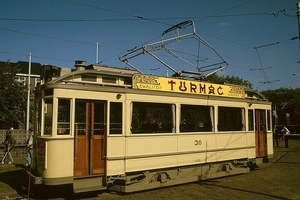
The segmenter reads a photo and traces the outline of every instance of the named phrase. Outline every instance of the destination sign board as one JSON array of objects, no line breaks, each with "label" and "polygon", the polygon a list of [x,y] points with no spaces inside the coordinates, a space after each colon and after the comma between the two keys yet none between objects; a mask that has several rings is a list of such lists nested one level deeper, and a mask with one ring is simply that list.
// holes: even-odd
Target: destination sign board
[{"label": "destination sign board", "polygon": [[163,91],[181,93],[192,94],[205,95],[220,96],[236,98],[245,98],[245,91],[243,87],[227,85],[214,84],[206,82],[195,81],[180,79],[169,77],[161,77],[152,75],[138,74],[134,74],[132,81],[132,87],[135,89],[150,90]]}]

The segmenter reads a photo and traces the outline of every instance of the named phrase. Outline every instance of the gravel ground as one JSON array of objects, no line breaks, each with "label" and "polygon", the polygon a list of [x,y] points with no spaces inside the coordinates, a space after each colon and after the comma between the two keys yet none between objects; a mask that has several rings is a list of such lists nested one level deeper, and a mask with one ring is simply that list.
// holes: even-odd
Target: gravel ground
[{"label": "gravel ground", "polygon": [[[274,158],[270,159],[269,163],[259,164],[259,168],[249,173],[228,177],[170,187],[121,195],[113,193],[100,191],[80,194],[75,195],[69,191],[70,188],[56,188],[43,194],[39,197],[34,196],[34,199],[116,199],[135,200],[144,199],[148,200],[157,199],[180,199],[184,200],[201,199],[252,199],[284,199],[288,200],[296,199],[300,199],[300,141],[289,141],[289,148],[284,148],[284,142],[280,140],[279,147],[274,147]],[[24,187],[28,185],[28,181],[25,170],[23,168],[26,158],[15,158],[15,164],[11,165],[0,165],[0,200],[5,199],[26,199],[25,195],[28,193]]]}]

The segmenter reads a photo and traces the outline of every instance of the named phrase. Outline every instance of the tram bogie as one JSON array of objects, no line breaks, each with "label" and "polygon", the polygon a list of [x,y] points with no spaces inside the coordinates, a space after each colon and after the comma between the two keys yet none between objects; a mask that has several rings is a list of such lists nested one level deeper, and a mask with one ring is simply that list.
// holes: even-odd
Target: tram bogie
[{"label": "tram bogie", "polygon": [[119,181],[116,181],[108,187],[111,190],[122,192],[130,192],[139,191],[156,188],[169,186],[192,182],[200,181],[210,179],[222,177],[239,174],[246,173],[250,171],[246,164],[241,165],[237,165],[232,162],[223,162],[221,163],[216,163],[199,165],[168,169],[147,171],[143,172],[131,173],[127,175],[122,179],[115,178]]}]

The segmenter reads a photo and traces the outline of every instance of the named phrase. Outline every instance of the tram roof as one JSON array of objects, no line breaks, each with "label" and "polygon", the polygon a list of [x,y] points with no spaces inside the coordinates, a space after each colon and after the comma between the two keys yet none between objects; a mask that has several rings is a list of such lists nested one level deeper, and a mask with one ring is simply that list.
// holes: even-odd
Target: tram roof
[{"label": "tram roof", "polygon": [[[92,85],[94,86],[101,85],[125,87],[140,90],[147,90],[190,94],[199,94],[213,96],[220,96],[234,98],[241,98],[267,101],[267,99],[260,93],[245,86],[229,84],[216,84],[208,82],[184,79],[176,77],[161,77],[149,74],[141,74],[136,70],[96,65],[90,65],[78,70],[68,68],[67,70],[61,69],[57,76],[53,77],[47,82],[42,82],[46,85],[59,84],[65,84],[69,83],[76,84]],[[179,88],[184,86],[191,92],[189,92]],[[110,78],[110,80],[105,82],[105,78]],[[172,85],[169,84],[173,81]],[[170,90],[171,86],[173,90]]]}]

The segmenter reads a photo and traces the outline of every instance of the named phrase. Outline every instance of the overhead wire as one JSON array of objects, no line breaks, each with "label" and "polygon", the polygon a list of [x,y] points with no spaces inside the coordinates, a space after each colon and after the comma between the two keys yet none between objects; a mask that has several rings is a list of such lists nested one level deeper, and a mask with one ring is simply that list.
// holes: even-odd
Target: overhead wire
[{"label": "overhead wire", "polygon": [[154,20],[150,18],[147,18],[142,16],[134,15],[122,12],[109,9],[101,7],[88,4],[84,3],[71,0],[66,0],[66,1],[80,5],[83,5],[84,6],[93,8],[106,11],[108,12],[112,12],[113,13],[122,15],[132,17],[137,19],[150,21],[166,25],[171,25],[160,21]]},{"label": "overhead wire", "polygon": [[[83,45],[95,46],[95,44],[79,41],[73,40],[62,38],[55,37],[49,36],[38,34],[27,32],[16,30],[11,29],[3,28],[0,27],[0,31],[1,30],[12,32],[23,34],[30,35],[38,37],[48,38],[49,39],[53,39],[57,40],[70,42],[74,43],[85,44]],[[100,45],[100,46],[108,48],[119,49],[120,51],[120,48],[112,47],[113,46]]]},{"label": "overhead wire", "polygon": [[[170,17],[169,17],[147,18],[139,16],[135,16],[135,18],[122,18],[94,19],[46,19],[26,18],[0,18],[0,21],[9,21],[30,22],[104,22],[109,21],[107,22],[114,21],[135,21],[148,20],[156,22],[159,22],[155,20],[168,20],[189,19],[200,19],[215,18],[234,17],[247,16],[268,15],[272,15],[276,16],[272,13],[261,12],[257,12],[255,13],[245,13],[231,14],[217,15],[197,16],[190,16]],[[285,16],[292,17],[296,17],[296,15],[290,15],[284,14]],[[159,23],[167,25],[171,25],[172,24],[160,22]]]},{"label": "overhead wire", "polygon": [[[34,55],[31,57],[40,58],[51,60],[55,60],[62,61],[72,62],[73,64],[74,60],[63,59],[57,58],[48,57],[42,56]],[[28,57],[28,54],[15,53],[4,51],[0,51],[1,54],[5,54],[16,55],[21,56]]]},{"label": "overhead wire", "polygon": [[[85,22],[92,21],[90,22],[101,21],[110,21],[141,20],[145,20],[166,25],[172,25],[158,20],[182,19],[187,18],[195,18],[193,19],[201,18],[201,20],[214,17],[232,17],[236,16],[259,15],[273,15],[277,17],[280,13],[284,14],[286,17],[290,15],[285,15],[285,11],[292,10],[294,9],[286,9],[271,13],[262,12],[258,13],[252,13],[230,14],[222,15],[220,14],[244,5],[249,3],[253,1],[253,0],[248,1],[235,6],[213,15],[205,16],[196,16],[174,17],[147,18],[142,16],[130,14],[97,6],[92,5],[72,0],[65,0],[67,1],[76,4],[97,9],[129,17],[131,18],[122,19],[124,18],[109,19],[34,19],[26,18],[28,19],[8,18],[0,18],[0,21],[34,21],[39,22],[37,21],[46,22],[81,22],[81,21]],[[0,28],[0,30],[10,31],[18,33],[31,35],[34,36],[47,38],[76,43],[94,46],[96,45],[94,44],[66,39],[54,37],[42,35],[9,29],[4,28]],[[229,42],[249,48],[249,46],[238,43],[221,38],[215,37],[215,38]],[[102,47],[118,49],[124,51],[124,49],[117,48],[108,46],[100,45]],[[115,55],[111,57],[109,58],[115,57]],[[104,59],[101,61],[108,60]],[[200,33],[206,35],[208,34]],[[209,37],[214,37],[213,35]]]},{"label": "overhead wire", "polygon": [[[220,12],[214,14],[210,16],[203,19],[202,20],[216,16],[220,14],[228,11],[241,6],[253,1],[255,0],[251,0],[249,1],[248,1],[244,3],[238,5],[227,9]],[[194,23],[201,21],[199,20]]]}]

